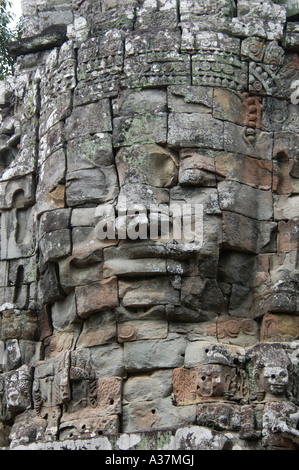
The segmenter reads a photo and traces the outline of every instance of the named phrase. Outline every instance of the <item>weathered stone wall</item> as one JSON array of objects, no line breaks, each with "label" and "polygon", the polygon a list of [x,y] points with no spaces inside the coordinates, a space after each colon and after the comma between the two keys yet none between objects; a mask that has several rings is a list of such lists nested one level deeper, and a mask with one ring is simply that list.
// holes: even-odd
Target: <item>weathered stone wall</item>
[{"label": "weathered stone wall", "polygon": [[[207,0],[23,0],[24,23],[23,40],[10,46],[17,62],[15,76],[0,85],[2,118],[0,126],[1,300],[0,446],[4,448],[66,448],[253,449],[298,449],[299,441],[299,299],[298,294],[299,172],[299,55],[299,1]],[[135,230],[148,225],[151,204],[201,204],[203,208],[203,244],[176,239],[140,240],[99,237],[100,227],[111,228],[116,220],[120,231],[125,201],[131,208],[138,203],[144,210],[142,216],[131,214],[128,222]],[[150,215],[158,221],[159,212]]]}]

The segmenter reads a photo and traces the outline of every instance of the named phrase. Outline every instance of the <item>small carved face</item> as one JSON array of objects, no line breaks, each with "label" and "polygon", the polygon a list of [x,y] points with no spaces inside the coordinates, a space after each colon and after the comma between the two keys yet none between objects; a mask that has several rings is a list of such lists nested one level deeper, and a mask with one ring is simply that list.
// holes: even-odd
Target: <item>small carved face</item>
[{"label": "small carved face", "polygon": [[11,374],[7,386],[7,402],[9,410],[24,410],[28,409],[31,405],[31,396],[30,398],[31,382],[30,378],[22,371],[18,371]]},{"label": "small carved face", "polygon": [[286,390],[289,380],[289,374],[286,368],[278,367],[266,367],[264,370],[265,386],[266,392],[268,391],[274,395],[281,395],[285,394]]},{"label": "small carved face", "polygon": [[221,368],[213,366],[214,367],[207,367],[203,369],[199,373],[197,384],[197,395],[204,397],[210,397],[221,396],[223,392],[223,376]]}]

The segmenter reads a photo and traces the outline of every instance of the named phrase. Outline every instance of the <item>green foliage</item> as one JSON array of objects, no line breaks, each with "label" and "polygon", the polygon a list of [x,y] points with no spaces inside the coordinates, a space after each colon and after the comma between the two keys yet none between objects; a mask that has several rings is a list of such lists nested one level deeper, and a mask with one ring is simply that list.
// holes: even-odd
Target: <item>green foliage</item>
[{"label": "green foliage", "polygon": [[7,47],[9,42],[20,39],[21,25],[21,21],[13,31],[9,27],[10,22],[13,20],[13,14],[8,10],[11,6],[11,2],[8,0],[0,0],[0,80],[2,80],[6,77],[12,75],[14,71],[14,59],[10,55]]}]

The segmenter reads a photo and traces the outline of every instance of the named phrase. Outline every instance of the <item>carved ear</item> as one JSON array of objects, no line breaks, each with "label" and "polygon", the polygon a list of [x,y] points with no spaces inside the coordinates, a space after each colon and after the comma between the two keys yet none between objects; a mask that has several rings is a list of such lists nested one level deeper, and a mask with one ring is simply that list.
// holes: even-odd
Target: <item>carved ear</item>
[{"label": "carved ear", "polygon": [[262,378],[262,373],[263,367],[261,366],[257,366],[255,371],[254,373],[254,377],[256,382],[257,388],[257,401],[263,401],[265,394],[264,386]]},{"label": "carved ear", "polygon": [[254,374],[255,381],[257,386],[260,392],[264,390],[264,386],[262,378],[262,367],[257,367]]},{"label": "carved ear", "polygon": [[263,363],[259,360],[255,363],[253,372],[254,374],[254,378],[257,384],[261,384],[262,376],[262,372],[264,367]]},{"label": "carved ear", "polygon": [[254,377],[257,385],[260,385],[261,379],[261,375],[260,371],[256,371],[258,372],[255,372]]}]

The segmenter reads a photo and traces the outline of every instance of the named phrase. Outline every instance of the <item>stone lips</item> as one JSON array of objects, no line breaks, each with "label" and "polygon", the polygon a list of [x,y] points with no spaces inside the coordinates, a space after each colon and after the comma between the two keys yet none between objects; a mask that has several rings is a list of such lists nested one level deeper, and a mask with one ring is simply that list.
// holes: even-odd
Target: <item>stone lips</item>
[{"label": "stone lips", "polygon": [[[298,2],[210,0],[205,2],[166,0],[47,1],[37,5],[33,0],[24,0],[23,41],[10,47],[16,56],[16,75],[0,85],[0,207],[1,211],[0,312],[0,445],[4,448],[119,448],[210,449],[298,449],[298,218],[298,107],[294,102],[295,85],[298,79]],[[203,208],[201,221],[193,226],[194,232],[203,227],[203,239],[201,245],[176,238],[168,240],[158,231],[158,240],[99,237],[99,225],[108,230],[110,221],[118,218],[122,229],[124,207],[134,209],[138,203],[144,218],[128,220],[133,233],[151,220],[160,227],[172,205],[186,206],[193,215],[197,203]],[[165,209],[150,214],[152,205]],[[149,430],[153,439],[143,438]]]}]

